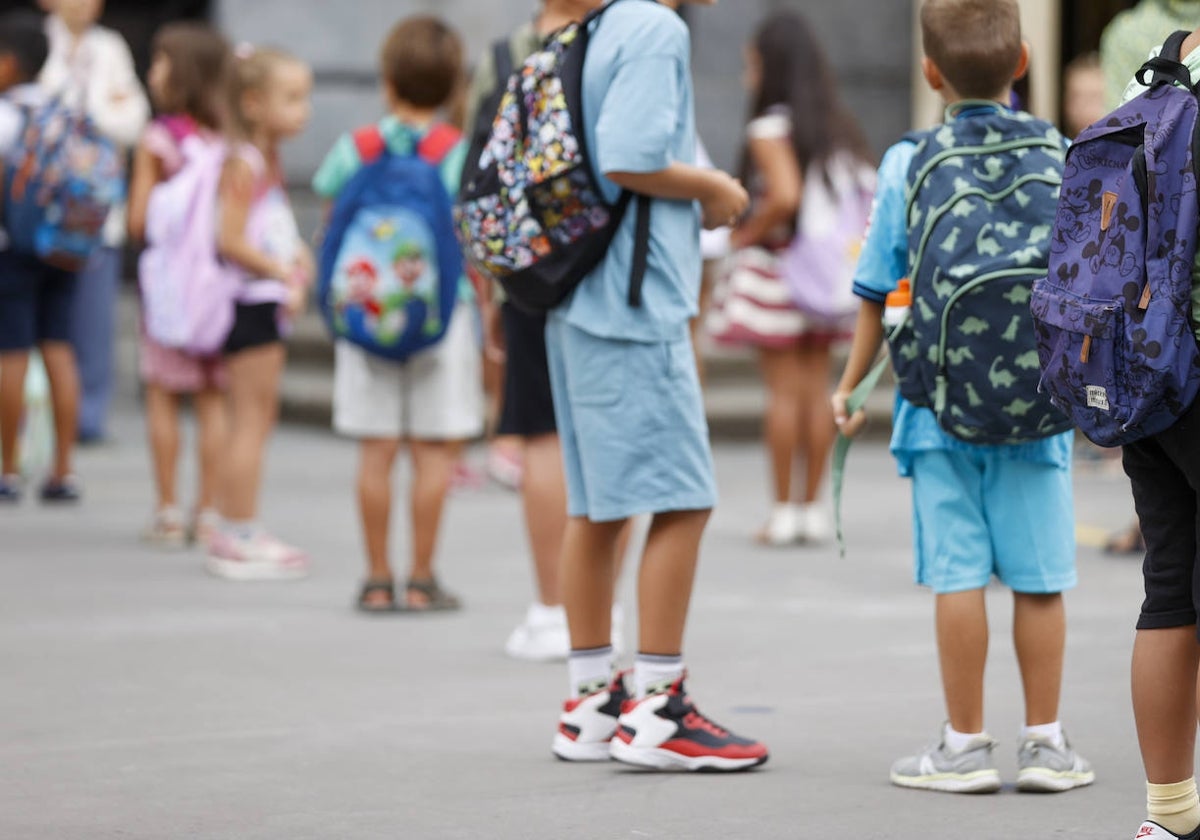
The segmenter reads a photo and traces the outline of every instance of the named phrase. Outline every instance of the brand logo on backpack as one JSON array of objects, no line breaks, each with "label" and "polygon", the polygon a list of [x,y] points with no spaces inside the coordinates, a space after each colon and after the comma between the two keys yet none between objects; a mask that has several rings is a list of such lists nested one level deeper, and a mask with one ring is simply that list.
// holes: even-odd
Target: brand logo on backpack
[{"label": "brand logo on backpack", "polygon": [[[1192,321],[1192,279],[1200,214],[1197,198],[1197,163],[1194,144],[1200,113],[1189,72],[1177,59],[1187,33],[1179,32],[1169,38],[1160,55],[1143,66],[1138,79],[1151,88],[1083,132],[1068,153],[1065,179],[1054,231],[1048,273],[1036,286],[1031,308],[1036,319],[1043,388],[1093,442],[1108,446],[1123,445],[1170,428],[1200,392],[1200,358]],[[1159,176],[1150,178],[1150,160]]]}]

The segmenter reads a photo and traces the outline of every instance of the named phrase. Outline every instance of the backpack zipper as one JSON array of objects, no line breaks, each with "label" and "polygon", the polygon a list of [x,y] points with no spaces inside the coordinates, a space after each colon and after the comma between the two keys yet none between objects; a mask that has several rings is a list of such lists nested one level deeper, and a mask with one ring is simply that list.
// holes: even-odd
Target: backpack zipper
[{"label": "backpack zipper", "polygon": [[950,313],[959,300],[969,292],[988,282],[1015,277],[1042,277],[1042,271],[1037,269],[1005,269],[986,273],[975,278],[957,289],[947,301],[942,313],[939,336],[937,358],[937,373],[935,381],[934,410],[939,417],[944,411],[947,387],[947,330]]}]

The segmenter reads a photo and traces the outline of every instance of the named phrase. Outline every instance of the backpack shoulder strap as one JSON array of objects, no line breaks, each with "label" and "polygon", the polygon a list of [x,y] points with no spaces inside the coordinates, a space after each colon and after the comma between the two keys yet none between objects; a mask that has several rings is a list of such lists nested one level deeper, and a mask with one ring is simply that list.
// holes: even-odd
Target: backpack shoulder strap
[{"label": "backpack shoulder strap", "polygon": [[386,141],[378,126],[374,124],[357,129],[352,135],[352,138],[362,163],[372,163],[378,160],[384,153],[386,149]]},{"label": "backpack shoulder strap", "polygon": [[1147,61],[1137,72],[1136,78],[1139,83],[1147,87],[1155,87],[1165,84],[1179,83],[1193,91],[1193,81],[1190,70],[1182,62],[1182,46],[1191,33],[1180,30],[1169,36],[1158,56]]},{"label": "backpack shoulder strap", "polygon": [[497,87],[503,90],[514,71],[513,49],[509,38],[495,40],[492,46],[492,51]]},{"label": "backpack shoulder strap", "polygon": [[459,130],[448,124],[438,123],[431,128],[418,144],[417,151],[418,155],[427,162],[435,166],[440,165],[461,140],[463,136]]}]

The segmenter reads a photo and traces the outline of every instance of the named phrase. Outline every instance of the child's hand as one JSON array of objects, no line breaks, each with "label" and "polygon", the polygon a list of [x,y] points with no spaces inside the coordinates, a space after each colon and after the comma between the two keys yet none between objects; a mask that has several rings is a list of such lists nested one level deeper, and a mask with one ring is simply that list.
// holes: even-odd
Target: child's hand
[{"label": "child's hand", "polygon": [[287,296],[283,304],[286,312],[290,318],[295,319],[299,317],[304,311],[307,305],[308,293],[308,288],[307,284],[289,280]]},{"label": "child's hand", "polygon": [[500,306],[488,301],[484,306],[483,322],[484,328],[484,355],[486,360],[499,364],[503,364],[507,358],[506,340]]},{"label": "child's hand", "polygon": [[711,230],[727,226],[734,226],[749,206],[749,194],[739,181],[723,172],[711,170],[709,174],[711,184],[708,194],[701,201],[704,228]]},{"label": "child's hand", "polygon": [[301,247],[294,261],[293,266],[294,275],[302,280],[306,286],[312,286],[316,273],[316,266],[315,259],[311,250],[306,247]]},{"label": "child's hand", "polygon": [[847,438],[852,438],[858,435],[864,427],[867,419],[865,411],[861,409],[852,415],[848,415],[847,403],[851,392],[843,390],[838,390],[832,395],[831,400],[835,422],[840,433]]}]

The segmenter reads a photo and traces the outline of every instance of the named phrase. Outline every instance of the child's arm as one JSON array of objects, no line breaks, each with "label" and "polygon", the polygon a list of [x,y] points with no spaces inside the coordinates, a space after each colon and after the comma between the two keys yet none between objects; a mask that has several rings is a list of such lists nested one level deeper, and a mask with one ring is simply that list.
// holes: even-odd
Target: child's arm
[{"label": "child's arm", "polygon": [[861,431],[866,421],[865,411],[860,410],[852,416],[847,416],[847,400],[854,389],[869,372],[884,340],[884,332],[882,323],[883,305],[874,301],[862,299],[860,307],[849,357],[841,379],[832,397],[832,402],[836,424],[843,435],[853,437]]},{"label": "child's arm", "polygon": [[764,193],[756,203],[754,211],[732,234],[731,244],[736,249],[763,243],[780,227],[795,223],[802,199],[803,176],[790,143],[787,138],[751,138],[748,144],[749,154],[764,187]]},{"label": "child's arm", "polygon": [[87,88],[87,110],[100,133],[126,149],[135,143],[150,117],[150,107],[137,76],[131,52],[121,36],[114,33],[104,33],[104,61],[97,62]]},{"label": "child's arm", "polygon": [[129,192],[128,209],[128,233],[133,240],[143,241],[145,237],[146,215],[150,193],[162,179],[162,165],[160,159],[144,144],[139,144],[134,154]]},{"label": "child's arm", "polygon": [[220,210],[217,248],[220,256],[240,266],[256,278],[288,281],[293,272],[290,266],[285,266],[273,259],[251,244],[246,236],[249,214],[255,191],[255,175],[249,164],[235,157],[226,163],[219,187],[219,200]]},{"label": "child's arm", "polygon": [[619,186],[634,193],[667,200],[700,201],[704,226],[709,230],[732,224],[746,211],[750,197],[740,182],[723,172],[680,163],[672,163],[665,169],[648,173],[626,172],[605,172],[606,176]]}]

